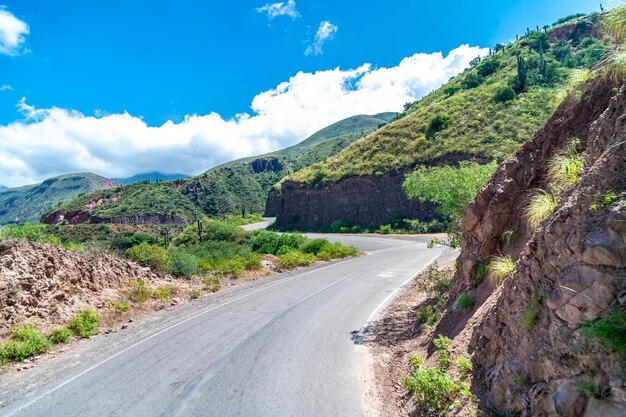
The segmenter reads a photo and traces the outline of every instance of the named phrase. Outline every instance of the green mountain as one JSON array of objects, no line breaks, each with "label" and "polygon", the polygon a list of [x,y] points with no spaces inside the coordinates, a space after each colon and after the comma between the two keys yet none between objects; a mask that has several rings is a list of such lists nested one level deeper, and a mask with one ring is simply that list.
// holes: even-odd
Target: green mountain
[{"label": "green mountain", "polygon": [[330,181],[337,182],[349,177],[394,172],[420,165],[456,164],[460,160],[475,160],[481,162],[504,159],[510,155],[540,127],[544,124],[571,88],[588,76],[589,72],[611,49],[607,39],[602,39],[598,13],[571,19],[549,28],[529,32],[517,41],[507,45],[497,45],[490,56],[475,60],[472,66],[438,89],[413,104],[393,122],[364,139],[355,143],[322,164],[315,164],[292,175],[288,179],[299,183],[308,184]]},{"label": "green mountain", "polygon": [[127,178],[113,178],[113,180],[125,185],[131,184],[139,182],[150,181],[169,181],[189,178],[189,175],[179,174],[166,174],[159,172],[149,172],[135,175]]},{"label": "green mountain", "polygon": [[44,212],[59,203],[66,201],[79,195],[97,190],[119,186],[120,184],[110,179],[90,173],[81,173],[55,177],[38,184],[0,190],[0,224],[31,222],[38,222]]},{"label": "green mountain", "polygon": [[[244,158],[217,166],[198,176],[184,180],[164,181],[157,183],[137,183],[110,190],[104,190],[81,196],[56,207],[47,214],[45,222],[54,223],[61,221],[81,222],[96,218],[108,221],[131,221],[134,216],[141,217],[140,222],[192,220],[198,214],[217,216],[229,213],[240,212],[243,208],[248,212],[263,212],[269,189],[284,177],[308,165],[322,161],[345,148],[353,142],[366,136],[391,120],[397,113],[382,113],[374,116],[360,115],[345,119],[323,129],[296,145],[279,151],[255,157]],[[156,216],[170,216],[164,219]]]}]

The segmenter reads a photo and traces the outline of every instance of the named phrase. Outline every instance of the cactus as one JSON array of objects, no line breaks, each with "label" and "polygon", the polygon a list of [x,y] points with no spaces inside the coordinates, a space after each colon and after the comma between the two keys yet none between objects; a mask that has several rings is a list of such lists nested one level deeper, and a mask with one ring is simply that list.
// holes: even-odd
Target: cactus
[{"label": "cactus", "polygon": [[199,219],[197,221],[197,227],[199,239],[200,242],[202,242],[202,238],[203,226],[202,221],[203,220]]},{"label": "cactus", "polygon": [[524,59],[521,55],[517,55],[517,74],[514,89],[519,93],[524,91],[526,87],[527,71]]},{"label": "cactus", "polygon": [[165,249],[168,250],[170,242],[170,237],[169,232],[166,228],[165,233]]},{"label": "cactus", "polygon": [[242,214],[242,218],[245,219],[246,215],[245,205],[243,203],[241,209]]}]

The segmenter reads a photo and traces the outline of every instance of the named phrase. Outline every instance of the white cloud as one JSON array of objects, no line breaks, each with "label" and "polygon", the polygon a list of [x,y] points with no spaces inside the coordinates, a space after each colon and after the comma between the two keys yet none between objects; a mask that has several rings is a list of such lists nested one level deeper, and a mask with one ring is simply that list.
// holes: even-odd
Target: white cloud
[{"label": "white cloud", "polygon": [[5,84],[4,85],[0,85],[0,91],[13,91],[14,89],[11,85]]},{"label": "white cloud", "polygon": [[307,55],[313,54],[314,55],[318,55],[323,53],[322,49],[323,45],[327,40],[332,39],[338,30],[338,26],[334,25],[329,21],[322,21],[316,33],[313,43],[306,48],[305,53]]},{"label": "white cloud", "polygon": [[474,57],[487,54],[487,49],[462,45],[445,56],[440,52],[429,54],[420,53],[404,59],[396,66],[388,68],[373,68],[369,63],[350,70],[333,69],[311,73],[299,72],[273,89],[259,94],[252,101],[250,114],[241,114],[232,119],[225,119],[218,114],[188,115],[179,123],[168,122],[158,127],[148,126],[142,119],[126,113],[86,116],[76,111],[59,108],[39,109],[22,99],[17,106],[25,118],[0,127],[0,183],[10,186],[36,182],[63,173],[91,171],[110,177],[124,177],[144,172],[157,171],[197,174],[213,166],[236,158],[264,153],[295,144],[320,129],[343,118],[358,114],[372,114],[388,111],[401,111],[405,103],[418,99],[463,70]]},{"label": "white cloud", "polygon": [[24,48],[25,36],[29,34],[29,26],[24,22],[20,20],[8,11],[4,9],[0,5],[0,54],[15,56],[28,51]]},{"label": "white cloud", "polygon": [[272,19],[278,16],[288,16],[294,19],[300,15],[296,9],[296,5],[294,0],[289,0],[286,2],[281,2],[270,4],[269,3],[263,6],[256,9],[258,13],[266,13],[269,19]]}]

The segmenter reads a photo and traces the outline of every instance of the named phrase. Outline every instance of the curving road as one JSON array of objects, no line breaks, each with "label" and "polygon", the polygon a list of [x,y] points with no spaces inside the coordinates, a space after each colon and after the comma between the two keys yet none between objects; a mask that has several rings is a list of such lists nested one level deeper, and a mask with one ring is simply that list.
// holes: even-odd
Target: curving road
[{"label": "curving road", "polygon": [[365,251],[368,255],[285,274],[189,303],[161,313],[158,317],[112,334],[97,336],[91,341],[20,373],[0,377],[0,399],[5,405],[0,410],[2,416],[217,416],[265,416],[363,416],[377,414],[366,406],[358,343],[366,325],[389,299],[396,289],[441,254],[445,248],[426,249],[425,243],[409,239],[357,236],[325,236],[331,239],[354,245]]}]

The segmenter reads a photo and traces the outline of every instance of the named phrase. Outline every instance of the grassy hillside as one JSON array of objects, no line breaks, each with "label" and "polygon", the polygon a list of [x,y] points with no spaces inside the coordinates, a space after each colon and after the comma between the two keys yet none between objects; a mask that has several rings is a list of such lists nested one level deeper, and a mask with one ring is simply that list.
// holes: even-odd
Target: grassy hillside
[{"label": "grassy hillside", "polygon": [[544,124],[565,96],[566,91],[586,77],[589,71],[611,49],[606,41],[600,39],[600,14],[574,17],[539,31],[531,31],[512,44],[496,46],[490,56],[475,60],[472,66],[443,86],[414,104],[396,120],[362,140],[357,141],[334,157],[322,163],[316,164],[293,174],[288,179],[302,183],[325,183],[329,180],[336,182],[351,176],[378,174],[424,165],[428,166],[454,164],[461,160],[474,160],[481,163],[503,159],[510,155],[540,127]]},{"label": "grassy hillside", "polygon": [[245,158],[217,166],[200,175],[186,180],[164,181],[157,183],[137,183],[110,190],[106,190],[82,196],[63,204],[58,205],[50,211],[74,212],[81,211],[92,216],[103,217],[171,215],[193,219],[198,213],[214,216],[241,212],[243,206],[248,213],[263,211],[268,190],[285,176],[312,163],[322,161],[343,149],[353,142],[371,133],[394,117],[396,113],[384,113],[374,116],[361,115],[351,117],[336,123],[316,133],[302,142],[286,149],[261,156]]},{"label": "grassy hillside", "polygon": [[61,176],[49,179],[40,184],[30,185],[21,187],[5,189],[0,191],[0,224],[31,222],[38,222],[42,214],[51,207],[61,202],[66,201],[81,194],[106,188],[115,187],[121,184],[112,180],[90,173],[80,173]]},{"label": "grassy hillside", "polygon": [[151,172],[147,173],[144,173],[125,178],[112,178],[120,183],[126,185],[146,181],[169,181],[189,178],[189,176],[182,174],[164,174],[160,172]]}]

